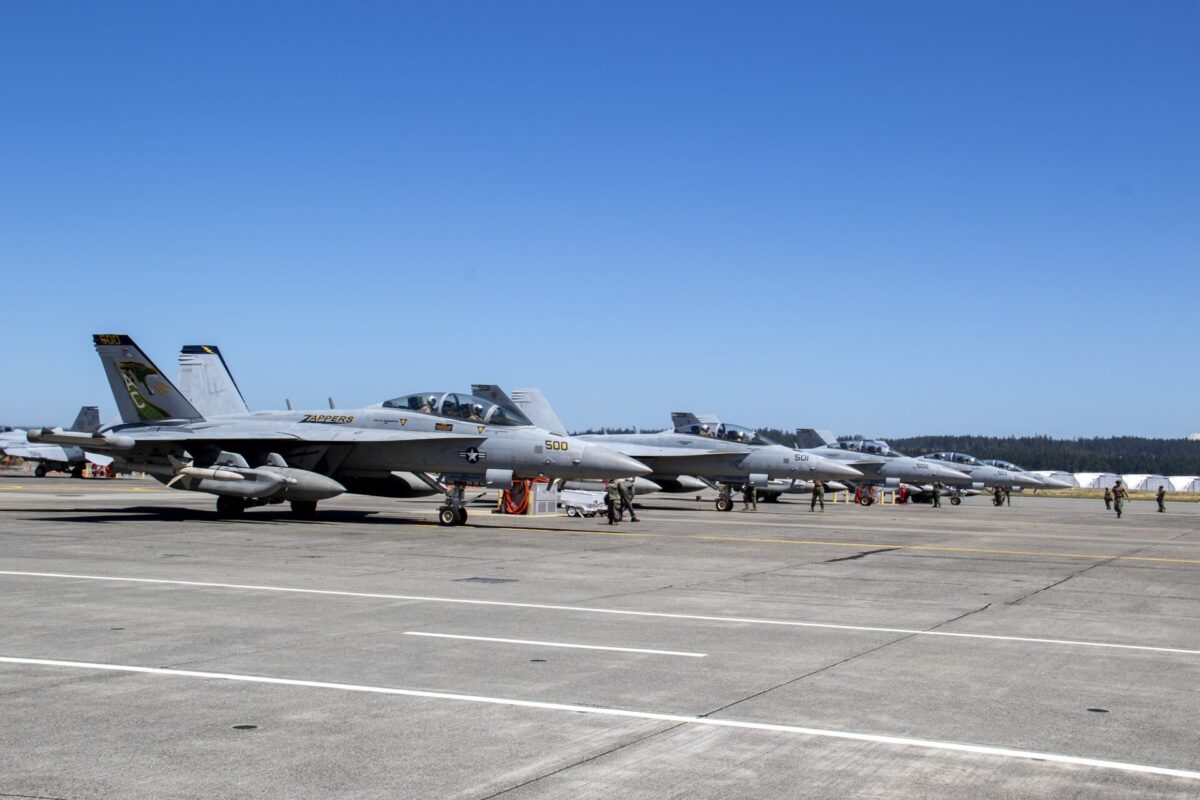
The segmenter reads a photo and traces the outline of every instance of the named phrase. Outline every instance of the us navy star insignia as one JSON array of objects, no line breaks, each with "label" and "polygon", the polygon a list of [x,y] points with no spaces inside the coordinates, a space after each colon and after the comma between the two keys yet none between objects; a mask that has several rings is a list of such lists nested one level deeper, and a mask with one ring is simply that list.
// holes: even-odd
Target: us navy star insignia
[{"label": "us navy star insignia", "polygon": [[487,455],[473,446],[459,452],[459,456],[465,458],[468,463],[476,463],[482,460],[486,459]]}]

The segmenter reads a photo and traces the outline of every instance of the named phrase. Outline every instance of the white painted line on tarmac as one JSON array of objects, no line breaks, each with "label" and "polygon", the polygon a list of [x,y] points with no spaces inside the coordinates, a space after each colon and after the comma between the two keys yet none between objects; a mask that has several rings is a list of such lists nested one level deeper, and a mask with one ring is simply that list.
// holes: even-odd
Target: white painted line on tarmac
[{"label": "white painted line on tarmac", "polygon": [[983,745],[814,728],[801,726],[725,719],[483,696],[455,693],[336,683],[250,675],[46,659],[0,656],[0,663],[11,664],[216,680],[444,700],[637,719],[642,719],[681,724],[775,732],[1007,758],[1200,780],[1200,771],[1161,767],[1100,759]]},{"label": "white painted line on tarmac", "polygon": [[593,650],[674,656],[701,658],[708,654],[689,652],[593,645],[551,642],[532,640],[513,639],[412,631],[404,631],[403,635],[464,640],[527,645],[549,647]]},{"label": "white painted line on tarmac", "polygon": [[736,624],[767,625],[790,627],[1013,642],[1200,656],[1200,649],[1194,649],[1063,639],[994,634],[970,633],[759,618],[643,611],[609,608],[470,599],[429,596],[357,592],[260,585],[74,574],[0,570],[0,576],[31,577],[180,586],[374,599],[531,609],[580,613]]}]

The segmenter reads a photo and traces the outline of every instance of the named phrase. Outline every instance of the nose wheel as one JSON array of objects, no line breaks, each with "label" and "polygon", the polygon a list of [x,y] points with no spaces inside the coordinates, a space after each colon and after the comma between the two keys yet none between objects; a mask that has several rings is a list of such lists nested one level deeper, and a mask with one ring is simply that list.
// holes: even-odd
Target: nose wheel
[{"label": "nose wheel", "polygon": [[720,487],[720,492],[715,504],[716,511],[725,512],[731,511],[733,506],[732,493],[732,487],[728,484],[722,484]]},{"label": "nose wheel", "polygon": [[446,494],[447,503],[438,508],[438,524],[442,526],[456,526],[466,524],[468,513],[465,507],[465,484],[457,483]]}]

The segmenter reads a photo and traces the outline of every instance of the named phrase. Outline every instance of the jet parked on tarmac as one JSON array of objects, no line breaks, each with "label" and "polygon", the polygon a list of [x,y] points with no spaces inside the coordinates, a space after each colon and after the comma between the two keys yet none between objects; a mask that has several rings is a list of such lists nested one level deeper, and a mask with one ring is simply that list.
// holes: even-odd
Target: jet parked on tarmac
[{"label": "jet parked on tarmac", "polygon": [[[35,463],[35,477],[44,477],[49,471],[68,472],[76,478],[82,477],[85,465],[89,462],[101,465],[111,464],[111,458],[86,452],[79,447],[53,444],[32,444],[27,438],[26,431],[5,427],[0,429],[0,453]],[[92,432],[100,428],[98,406],[82,406],[72,425],[65,430],[75,432]]]},{"label": "jet parked on tarmac", "polygon": [[1035,479],[1040,482],[1041,486],[1031,488],[1063,489],[1074,488],[1075,484],[1047,475],[1032,472],[1007,461],[996,459],[986,459],[981,462],[986,465],[1006,470],[1027,477]]},{"label": "jet parked on tarmac", "polygon": [[[939,481],[946,484],[969,484],[971,480],[969,475],[952,466],[906,456],[891,448],[886,441],[857,439],[839,441],[829,431],[812,429],[797,429],[797,446],[812,454],[817,454],[854,467],[862,473],[863,479],[854,483],[861,486],[882,486],[895,489],[905,486],[907,495],[916,499],[933,491],[932,484]],[[858,502],[869,506],[873,500],[870,492],[860,492]]]},{"label": "jet parked on tarmac", "polygon": [[[685,411],[672,414],[676,429],[652,433],[620,434],[592,434],[579,436],[586,441],[603,444],[644,463],[653,471],[647,477],[668,491],[677,490],[685,479],[697,479],[718,492],[717,511],[729,511],[733,508],[732,489],[748,484],[755,488],[766,488],[771,479],[835,480],[861,477],[859,470],[777,444],[746,428],[722,423],[714,417],[701,418]],[[521,389],[514,392],[515,401],[526,415],[544,425],[563,430],[563,426],[538,389]]]},{"label": "jet parked on tarmac", "polygon": [[93,337],[123,421],[90,434],[44,430],[27,432],[28,441],[72,445],[113,456],[122,468],[145,472],[174,488],[215,494],[220,515],[237,516],[249,505],[290,501],[297,516],[315,515],[317,502],[347,491],[403,497],[405,484],[393,478],[394,471],[411,472],[449,498],[438,514],[441,525],[462,524],[467,519],[462,490],[472,480],[507,486],[515,478],[602,479],[642,475],[650,471],[634,460],[603,447],[536,428],[519,411],[464,394],[430,392],[404,396],[362,409],[310,412],[274,411],[206,417],[173,385],[127,335],[104,334]]},{"label": "jet parked on tarmac", "polygon": [[1046,486],[1037,476],[1021,471],[1013,471],[1003,467],[989,465],[968,454],[948,451],[928,454],[919,457],[919,460],[950,467],[965,473],[969,476],[966,482],[959,480],[945,480],[946,483],[956,486],[965,486],[975,489],[981,489],[997,486],[1011,488],[1040,488]]}]

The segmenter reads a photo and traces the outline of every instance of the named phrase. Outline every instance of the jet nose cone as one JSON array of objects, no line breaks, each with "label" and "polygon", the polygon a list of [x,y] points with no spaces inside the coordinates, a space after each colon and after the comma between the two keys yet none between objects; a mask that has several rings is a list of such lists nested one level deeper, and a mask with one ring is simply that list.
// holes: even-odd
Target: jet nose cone
[{"label": "jet nose cone", "polygon": [[929,462],[933,465],[931,471],[933,477],[944,482],[959,483],[969,483],[973,481],[972,475],[945,465]]},{"label": "jet nose cone", "polygon": [[1038,478],[1043,484],[1045,488],[1056,489],[1066,489],[1075,488],[1072,484],[1064,480],[1052,477],[1039,475]]},{"label": "jet nose cone", "polygon": [[650,474],[651,470],[642,463],[633,458],[601,445],[589,444],[583,452],[578,467],[578,477],[601,480],[617,478],[640,477]]},{"label": "jet nose cone", "polygon": [[1040,477],[1022,473],[1015,473],[1013,481],[1014,484],[1023,488],[1037,489],[1038,488],[1049,488],[1049,485]]},{"label": "jet nose cone", "polygon": [[822,474],[822,480],[856,479],[864,476],[861,471],[851,466],[829,459],[822,458],[820,462],[817,466],[817,471]]}]

